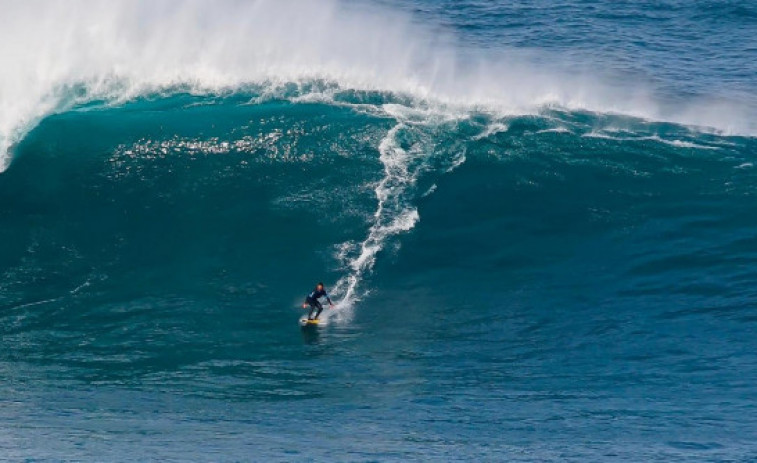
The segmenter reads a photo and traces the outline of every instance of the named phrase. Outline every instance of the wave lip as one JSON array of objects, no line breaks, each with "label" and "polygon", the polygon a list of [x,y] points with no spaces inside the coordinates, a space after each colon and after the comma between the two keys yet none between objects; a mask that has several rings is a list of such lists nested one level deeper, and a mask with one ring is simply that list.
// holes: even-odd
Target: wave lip
[{"label": "wave lip", "polygon": [[268,83],[274,86],[287,82],[330,81],[345,89],[389,91],[441,104],[494,111],[503,114],[533,114],[546,106],[614,113],[708,127],[730,133],[757,134],[755,109],[733,103],[694,101],[677,105],[663,105],[653,99],[651,90],[637,84],[608,84],[588,71],[580,75],[545,65],[535,65],[505,49],[484,51],[465,48],[453,35],[428,25],[415,24],[413,17],[393,10],[330,0],[315,2],[276,0],[203,2],[199,0],[169,1],[138,1],[116,0],[106,3],[89,0],[30,1],[6,4],[0,22],[0,40],[9,45],[0,50],[0,62],[5,70],[0,76],[0,145],[3,166],[7,166],[7,150],[47,114],[65,110],[91,100],[121,101],[152,92],[186,90],[201,93],[233,90],[252,83]]}]

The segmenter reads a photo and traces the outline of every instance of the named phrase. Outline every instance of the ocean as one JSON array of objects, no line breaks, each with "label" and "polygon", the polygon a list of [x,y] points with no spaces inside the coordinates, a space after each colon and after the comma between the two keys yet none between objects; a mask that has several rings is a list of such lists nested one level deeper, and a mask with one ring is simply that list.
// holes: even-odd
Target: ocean
[{"label": "ocean", "polygon": [[[0,1],[0,271],[0,461],[272,461],[757,462],[757,5],[750,1],[409,0],[353,1]],[[337,305],[324,311],[325,327],[300,329],[301,302],[321,280]]]}]

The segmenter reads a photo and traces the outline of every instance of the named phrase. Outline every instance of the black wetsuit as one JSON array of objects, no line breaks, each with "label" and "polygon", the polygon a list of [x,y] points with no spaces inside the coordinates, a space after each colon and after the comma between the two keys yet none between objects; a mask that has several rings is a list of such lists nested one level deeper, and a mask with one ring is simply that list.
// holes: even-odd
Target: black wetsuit
[{"label": "black wetsuit", "polygon": [[[318,290],[316,287],[307,297],[305,302],[310,305],[310,311],[308,317],[309,320],[316,319],[317,320],[323,309],[322,305],[318,299],[325,296],[330,305],[332,303],[329,296],[325,290],[326,289]],[[313,313],[317,311],[314,318]]]}]

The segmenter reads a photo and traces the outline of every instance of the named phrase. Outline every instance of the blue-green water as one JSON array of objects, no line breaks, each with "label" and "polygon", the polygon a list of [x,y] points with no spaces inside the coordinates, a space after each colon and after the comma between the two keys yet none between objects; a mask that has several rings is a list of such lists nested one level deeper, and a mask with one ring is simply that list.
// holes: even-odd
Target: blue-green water
[{"label": "blue-green water", "polygon": [[[0,459],[36,461],[757,461],[757,227],[755,10],[748,2],[479,2],[416,1],[365,6],[336,3],[216,3],[146,4],[113,3],[126,19],[114,19],[98,7],[63,14],[81,28],[54,30],[40,42],[63,53],[54,61],[40,43],[15,44],[37,67],[22,82],[1,71],[0,94],[9,103],[0,108],[0,138],[9,141],[8,167],[0,176],[0,378]],[[297,323],[304,295],[321,279],[339,302],[324,328],[302,331]],[[311,41],[273,32],[285,12],[293,23],[329,31]],[[200,56],[157,30],[202,36]],[[261,61],[249,68],[223,67],[220,59],[248,54]],[[43,99],[26,99],[13,91],[49,85]],[[283,59],[270,54],[303,45],[308,53]],[[22,7],[7,5],[18,22],[33,16]],[[243,49],[224,38],[250,35]],[[91,24],[112,26],[104,36]],[[141,81],[128,68],[146,72]],[[93,49],[79,56],[81,43]]]}]

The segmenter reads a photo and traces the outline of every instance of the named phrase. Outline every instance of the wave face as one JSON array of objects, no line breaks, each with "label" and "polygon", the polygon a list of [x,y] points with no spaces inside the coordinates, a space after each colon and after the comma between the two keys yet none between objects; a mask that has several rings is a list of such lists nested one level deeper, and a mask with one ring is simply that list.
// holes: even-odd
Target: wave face
[{"label": "wave face", "polygon": [[[725,38],[701,42],[689,59],[725,51],[700,77],[680,81],[688,36],[712,32],[711,8],[738,33],[755,20],[747,6],[636,3],[632,6],[539,3],[536,8],[468,0],[367,5],[330,2],[36,2],[3,4],[0,32],[25,45],[0,49],[0,59],[20,72],[0,72],[0,135],[10,149],[0,181],[0,328],[3,340],[0,420],[14,424],[0,434],[0,450],[8,459],[143,460],[373,460],[589,461],[754,460],[756,343],[757,216],[754,212],[757,144],[748,96],[752,78],[720,79],[718,68],[756,72]],[[304,294],[322,279],[339,302],[324,330],[300,333],[296,321]],[[632,31],[645,39],[621,47],[608,31]],[[657,48],[660,23],[667,24],[670,57]]]}]

